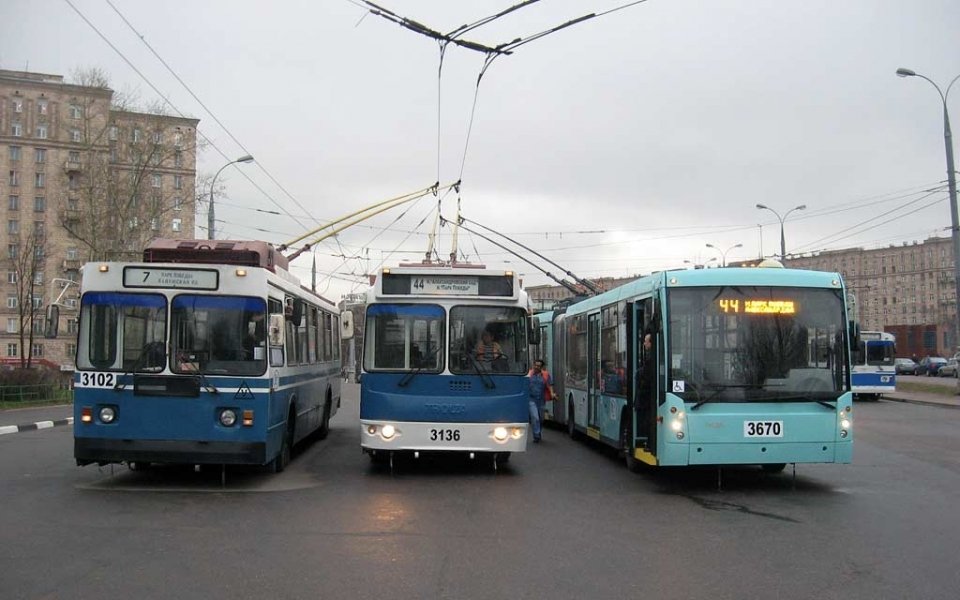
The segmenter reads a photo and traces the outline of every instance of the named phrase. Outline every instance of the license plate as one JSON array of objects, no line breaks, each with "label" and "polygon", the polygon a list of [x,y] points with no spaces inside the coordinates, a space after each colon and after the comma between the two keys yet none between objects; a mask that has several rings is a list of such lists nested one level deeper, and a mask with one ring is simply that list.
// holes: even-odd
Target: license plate
[{"label": "license plate", "polygon": [[783,437],[783,421],[744,421],[744,437],[753,438],[764,437]]},{"label": "license plate", "polygon": [[458,429],[430,429],[429,436],[430,441],[448,442],[455,441],[460,441],[461,437],[461,431]]}]

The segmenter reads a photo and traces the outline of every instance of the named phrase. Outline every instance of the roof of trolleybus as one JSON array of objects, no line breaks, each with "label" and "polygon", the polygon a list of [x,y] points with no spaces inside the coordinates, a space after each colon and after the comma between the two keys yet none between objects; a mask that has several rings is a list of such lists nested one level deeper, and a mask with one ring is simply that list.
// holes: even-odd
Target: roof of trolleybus
[{"label": "roof of trolleybus", "polygon": [[669,288],[724,286],[730,285],[838,289],[843,289],[842,277],[837,273],[777,268],[733,268],[725,268],[665,271],[652,274],[572,305],[566,310],[567,314],[576,314],[586,312],[622,300],[627,300],[639,296],[649,294],[654,290],[665,286]]}]

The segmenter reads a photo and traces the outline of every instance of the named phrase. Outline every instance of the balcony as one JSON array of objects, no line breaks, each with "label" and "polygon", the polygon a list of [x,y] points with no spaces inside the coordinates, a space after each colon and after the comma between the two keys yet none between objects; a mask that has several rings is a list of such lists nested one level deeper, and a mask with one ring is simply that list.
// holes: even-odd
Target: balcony
[{"label": "balcony", "polygon": [[68,173],[80,172],[82,166],[80,161],[75,161],[67,160],[64,164],[64,170]]}]

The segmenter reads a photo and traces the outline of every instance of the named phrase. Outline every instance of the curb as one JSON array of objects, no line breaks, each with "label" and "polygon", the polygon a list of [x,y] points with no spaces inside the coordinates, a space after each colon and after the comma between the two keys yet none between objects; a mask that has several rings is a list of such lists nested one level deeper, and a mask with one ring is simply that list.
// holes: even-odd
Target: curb
[{"label": "curb", "polygon": [[960,404],[954,403],[931,401],[925,400],[911,399],[900,397],[884,395],[881,399],[902,403],[906,403],[945,408],[952,409],[960,408]]},{"label": "curb", "polygon": [[44,429],[73,424],[74,418],[69,416],[69,418],[53,421],[40,421],[32,423],[18,425],[4,426],[0,426],[0,435],[36,430]]}]

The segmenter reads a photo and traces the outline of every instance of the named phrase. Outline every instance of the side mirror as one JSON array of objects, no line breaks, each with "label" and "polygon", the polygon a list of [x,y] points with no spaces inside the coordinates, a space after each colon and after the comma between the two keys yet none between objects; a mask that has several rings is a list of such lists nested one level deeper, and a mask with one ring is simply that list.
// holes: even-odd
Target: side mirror
[{"label": "side mirror", "polygon": [[859,324],[855,321],[849,321],[849,337],[851,349],[853,351],[859,347],[860,341],[860,328]]},{"label": "side mirror", "polygon": [[271,314],[269,317],[269,327],[268,334],[269,344],[272,346],[281,346],[284,344],[285,316],[282,314]]},{"label": "side mirror", "polygon": [[540,324],[535,317],[531,316],[528,320],[528,330],[529,344],[536,346],[542,344]]},{"label": "side mirror", "polygon": [[346,310],[340,316],[341,339],[346,340],[350,339],[354,337],[354,323],[352,311]]},{"label": "side mirror", "polygon": [[47,307],[45,330],[45,338],[52,339],[56,338],[58,336],[59,322],[59,306],[52,304]]}]

